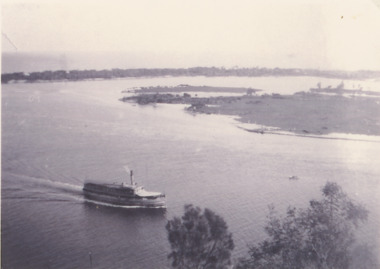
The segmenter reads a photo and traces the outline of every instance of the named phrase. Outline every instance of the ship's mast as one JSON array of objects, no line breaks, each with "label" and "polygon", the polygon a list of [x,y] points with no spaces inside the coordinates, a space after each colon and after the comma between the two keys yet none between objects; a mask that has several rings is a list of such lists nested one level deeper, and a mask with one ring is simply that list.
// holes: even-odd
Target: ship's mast
[{"label": "ship's mast", "polygon": [[133,187],[133,170],[130,170],[130,176],[131,184]]}]

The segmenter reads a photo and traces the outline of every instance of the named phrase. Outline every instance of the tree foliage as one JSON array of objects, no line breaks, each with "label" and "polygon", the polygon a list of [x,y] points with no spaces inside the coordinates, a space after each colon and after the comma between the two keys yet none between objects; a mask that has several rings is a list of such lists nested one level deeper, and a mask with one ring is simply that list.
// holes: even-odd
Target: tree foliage
[{"label": "tree foliage", "polygon": [[173,268],[225,268],[231,263],[230,259],[234,244],[231,233],[229,233],[227,225],[223,218],[219,216],[209,209],[202,210],[198,207],[191,205],[185,205],[185,212],[182,218],[175,217],[167,223],[166,227],[168,234],[168,239],[172,250],[168,257],[172,262]]},{"label": "tree foliage", "polygon": [[354,231],[360,223],[366,220],[369,212],[362,206],[351,200],[342,190],[340,186],[335,183],[327,182],[322,189],[323,198],[320,200],[311,200],[308,208],[304,209],[297,209],[293,207],[289,207],[287,211],[286,216],[282,218],[278,217],[273,207],[271,206],[267,224],[265,230],[270,238],[258,244],[250,247],[248,258],[242,259],[239,263],[238,268],[309,268],[328,269],[349,268],[352,263],[351,256],[355,243]]}]

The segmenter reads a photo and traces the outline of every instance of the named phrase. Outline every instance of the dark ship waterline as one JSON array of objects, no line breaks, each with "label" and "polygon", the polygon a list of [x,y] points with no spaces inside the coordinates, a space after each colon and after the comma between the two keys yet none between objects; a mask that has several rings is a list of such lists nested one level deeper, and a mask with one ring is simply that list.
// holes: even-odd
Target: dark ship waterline
[{"label": "dark ship waterline", "polygon": [[138,186],[133,180],[133,173],[131,170],[130,175],[131,184],[121,183],[113,183],[111,184],[107,183],[103,184],[93,183],[88,182],[84,184],[83,191],[85,198],[92,201],[96,201],[108,204],[124,206],[130,207],[153,208],[166,208],[165,194],[157,192],[146,191],[143,186]]}]

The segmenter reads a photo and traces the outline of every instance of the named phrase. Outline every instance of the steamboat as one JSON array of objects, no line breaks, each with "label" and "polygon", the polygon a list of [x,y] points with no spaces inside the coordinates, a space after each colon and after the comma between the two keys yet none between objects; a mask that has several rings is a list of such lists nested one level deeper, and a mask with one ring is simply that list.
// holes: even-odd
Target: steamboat
[{"label": "steamboat", "polygon": [[84,184],[83,190],[84,196],[87,199],[115,205],[129,206],[131,207],[154,208],[166,208],[165,194],[157,192],[146,191],[143,186],[138,186],[136,182],[134,182],[133,177],[133,172],[131,169],[130,174],[130,184],[124,183],[118,183],[104,184],[92,183],[88,182]]}]

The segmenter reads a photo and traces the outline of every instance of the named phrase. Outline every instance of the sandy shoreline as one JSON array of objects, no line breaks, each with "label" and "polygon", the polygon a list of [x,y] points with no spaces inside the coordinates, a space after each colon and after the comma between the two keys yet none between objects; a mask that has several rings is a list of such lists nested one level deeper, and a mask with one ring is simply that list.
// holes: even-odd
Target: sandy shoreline
[{"label": "sandy shoreline", "polygon": [[[159,103],[180,103],[189,105],[188,110],[196,113],[217,114],[236,116],[238,121],[263,127],[246,130],[251,132],[270,133],[266,126],[272,126],[276,128],[276,132],[284,132],[307,136],[314,135],[326,135],[334,133],[354,134],[376,136],[380,136],[380,98],[376,97],[356,96],[347,97],[337,94],[328,95],[319,93],[303,92],[292,95],[269,94],[255,95],[261,92],[257,89],[237,88],[224,87],[220,89],[216,87],[194,87],[186,85],[175,87],[155,87],[145,88],[140,91],[136,91],[137,95],[123,99],[123,101],[134,101],[140,104]],[[203,91],[214,92],[228,92],[235,93],[240,92],[242,96],[197,97],[190,93]]]}]

